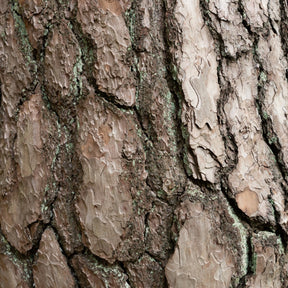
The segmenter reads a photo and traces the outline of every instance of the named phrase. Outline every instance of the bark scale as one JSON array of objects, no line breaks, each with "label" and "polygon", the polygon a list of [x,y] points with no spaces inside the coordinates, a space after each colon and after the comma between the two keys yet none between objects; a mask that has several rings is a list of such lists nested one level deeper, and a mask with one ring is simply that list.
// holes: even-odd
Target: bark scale
[{"label": "bark scale", "polygon": [[285,1],[159,0],[61,0],[45,0],[19,1],[0,0],[0,187],[0,287],[203,287],[287,287],[287,251],[287,215],[288,129],[287,36],[287,5]]}]

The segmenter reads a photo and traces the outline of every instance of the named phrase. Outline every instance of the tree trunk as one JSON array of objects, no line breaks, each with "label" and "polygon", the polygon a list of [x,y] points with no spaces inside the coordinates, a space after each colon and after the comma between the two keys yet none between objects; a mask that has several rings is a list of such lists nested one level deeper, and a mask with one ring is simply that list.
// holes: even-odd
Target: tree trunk
[{"label": "tree trunk", "polygon": [[288,251],[288,216],[286,212],[288,187],[288,85],[287,81],[288,33],[287,1],[157,0],[13,0],[0,0],[0,134],[0,288],[31,287],[132,287],[218,288],[229,287],[287,287]]}]

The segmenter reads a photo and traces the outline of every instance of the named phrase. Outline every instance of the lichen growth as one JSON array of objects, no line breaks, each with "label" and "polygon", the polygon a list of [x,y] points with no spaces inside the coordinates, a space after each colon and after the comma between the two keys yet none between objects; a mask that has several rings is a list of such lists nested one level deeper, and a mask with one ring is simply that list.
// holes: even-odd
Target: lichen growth
[{"label": "lichen growth", "polygon": [[176,65],[172,64],[170,66],[170,71],[172,75],[172,77],[174,81],[178,81],[178,74],[179,76],[178,70]]},{"label": "lichen growth", "polygon": [[271,144],[277,143],[277,137],[276,136],[272,136],[272,137],[268,139],[268,143]]},{"label": "lichen growth", "polygon": [[243,276],[247,274],[249,262],[249,256],[248,251],[249,251],[247,243],[247,232],[245,228],[237,216],[232,209],[228,202],[226,201],[227,206],[228,208],[228,212],[231,217],[233,220],[234,221],[233,226],[234,227],[238,230],[240,237],[239,241],[242,252],[243,253],[239,253],[241,256],[241,276]]},{"label": "lichen growth", "polygon": [[129,32],[132,45],[135,41],[135,34],[136,36],[135,30],[136,16],[135,12],[133,8],[126,10],[125,14],[125,18],[126,24],[128,27]]},{"label": "lichen growth", "polygon": [[82,91],[83,89],[81,75],[83,70],[83,66],[81,49],[79,47],[79,50],[77,58],[73,68],[73,77],[70,86],[70,92],[76,96],[76,101],[72,104],[76,105],[82,95]]},{"label": "lichen growth", "polygon": [[15,27],[18,35],[18,39],[20,39],[20,44],[19,42],[24,57],[26,61],[25,64],[31,69],[32,67],[32,72],[37,78],[37,65],[34,59],[33,58],[33,50],[31,45],[29,41],[28,34],[23,20],[19,13],[19,6],[17,2],[13,0],[12,11],[13,18],[15,22]]},{"label": "lichen growth", "polygon": [[283,243],[280,237],[277,237],[277,241],[276,239],[277,242],[279,253],[283,255],[285,254],[285,251]]},{"label": "lichen growth", "polygon": [[267,76],[265,72],[263,71],[262,70],[259,76],[261,82],[266,82],[267,80]]},{"label": "lichen growth", "polygon": [[263,117],[266,121],[269,117],[269,114],[265,111],[263,113]]}]

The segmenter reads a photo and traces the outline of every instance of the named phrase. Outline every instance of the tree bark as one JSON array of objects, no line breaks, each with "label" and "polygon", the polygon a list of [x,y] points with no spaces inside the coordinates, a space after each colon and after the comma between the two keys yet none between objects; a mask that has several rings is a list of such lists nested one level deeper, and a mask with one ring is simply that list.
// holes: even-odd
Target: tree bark
[{"label": "tree bark", "polygon": [[39,287],[146,287],[200,288],[209,287],[287,287],[288,254],[287,250],[288,232],[287,200],[288,188],[288,85],[287,81],[288,33],[287,1],[157,0],[17,0],[0,0],[0,248],[0,288]]}]

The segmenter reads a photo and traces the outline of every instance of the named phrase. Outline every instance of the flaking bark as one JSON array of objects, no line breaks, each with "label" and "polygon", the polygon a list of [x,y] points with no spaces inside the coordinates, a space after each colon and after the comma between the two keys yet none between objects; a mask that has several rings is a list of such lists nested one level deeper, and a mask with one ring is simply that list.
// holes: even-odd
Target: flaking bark
[{"label": "flaking bark", "polygon": [[288,283],[287,238],[288,234],[287,202],[288,140],[287,25],[288,21],[286,1],[158,0],[50,0],[0,0],[0,284],[0,288],[31,287],[169,287],[174,288],[235,287],[286,287]]}]

